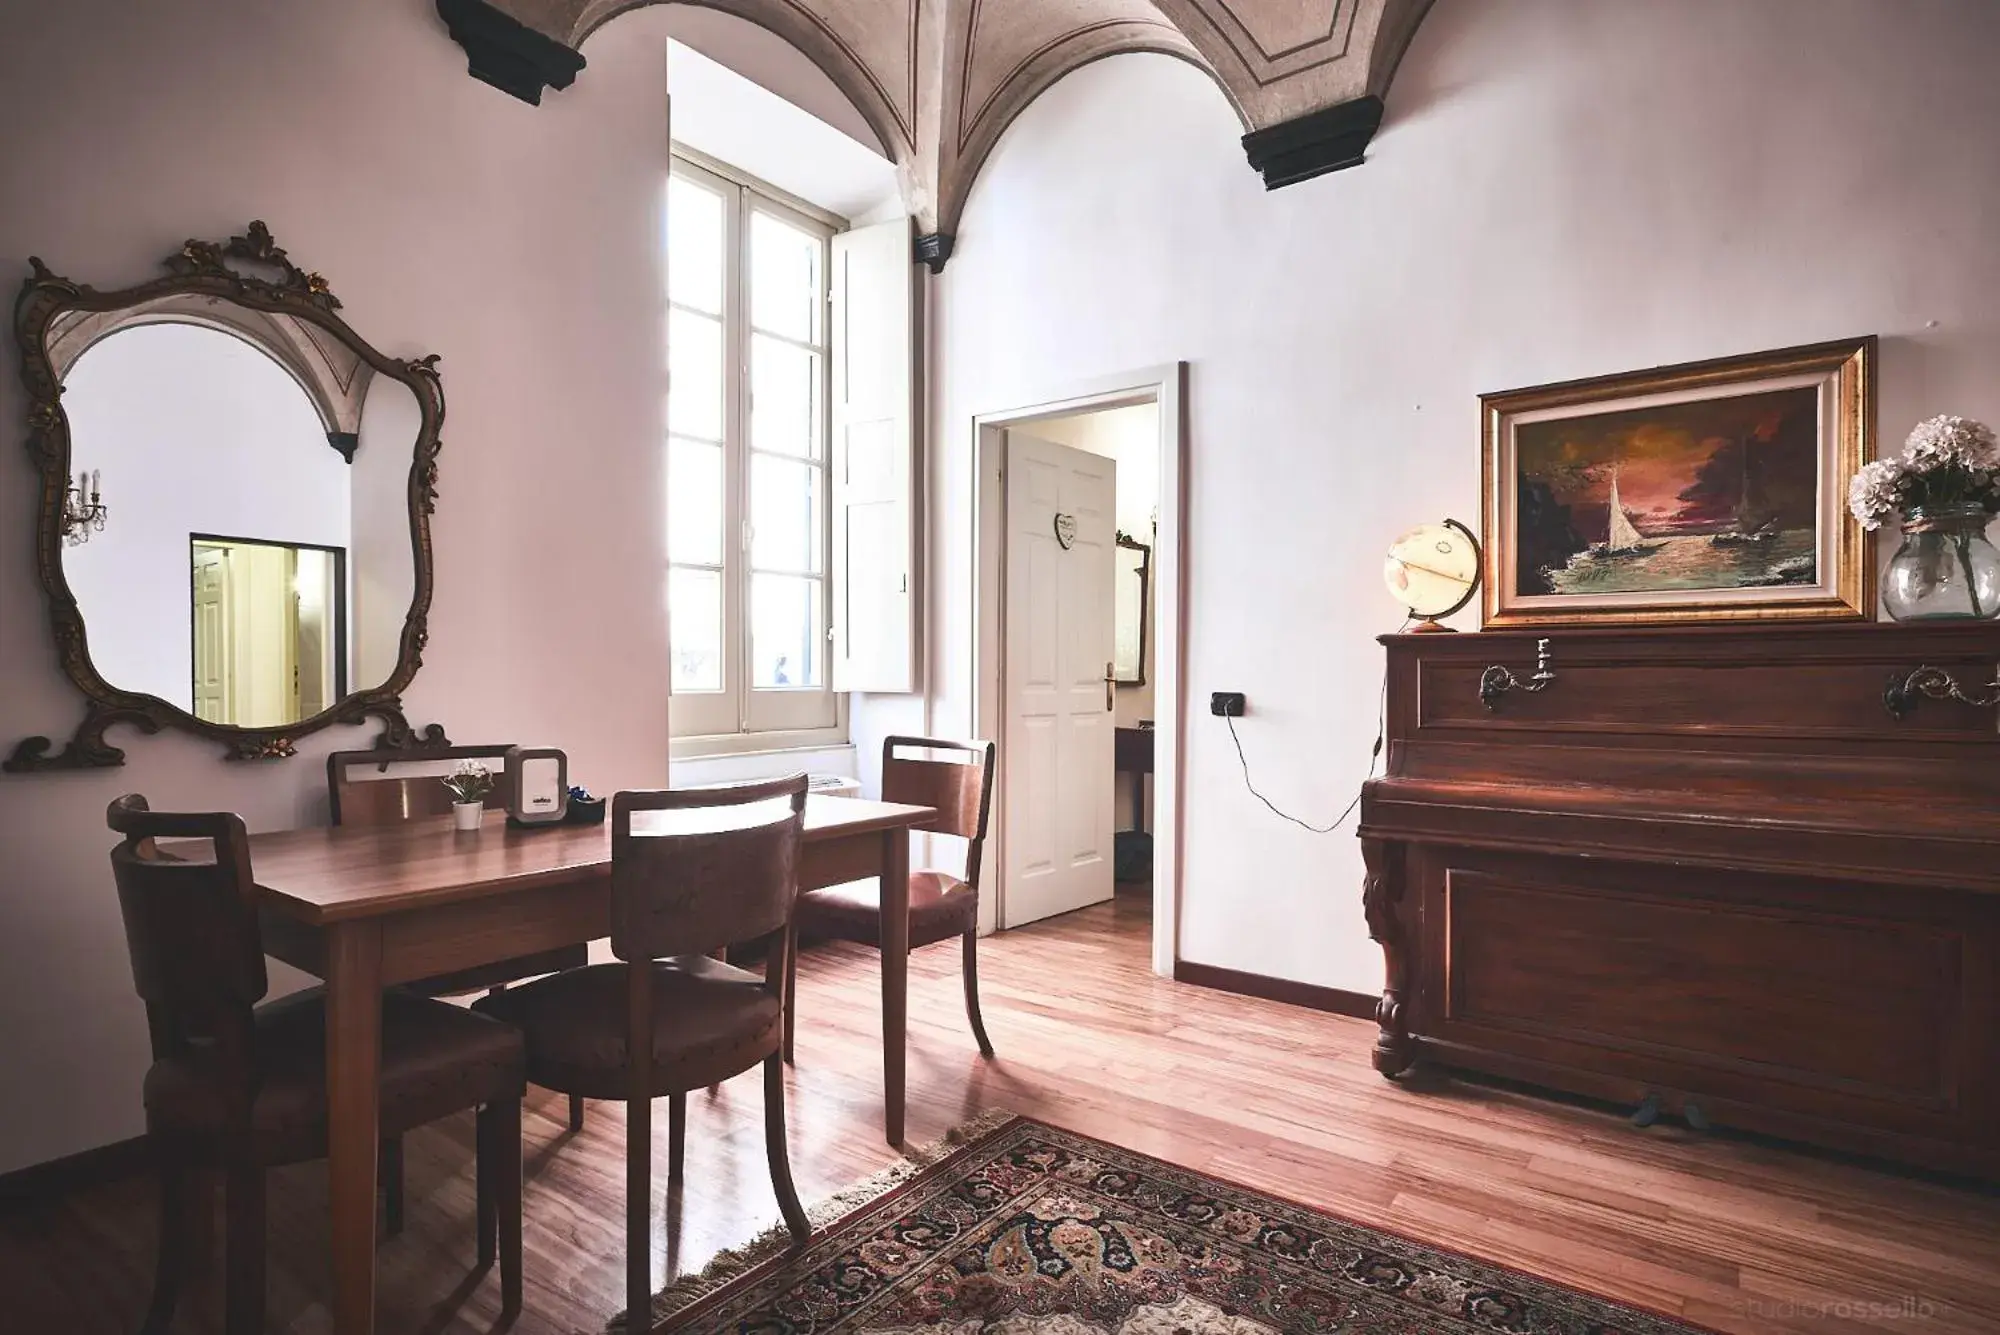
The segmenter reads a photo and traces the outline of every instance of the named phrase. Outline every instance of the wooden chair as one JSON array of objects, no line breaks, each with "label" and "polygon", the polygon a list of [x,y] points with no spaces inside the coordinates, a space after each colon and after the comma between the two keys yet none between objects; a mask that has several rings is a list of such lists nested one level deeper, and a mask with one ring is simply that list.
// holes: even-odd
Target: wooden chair
[{"label": "wooden chair", "polygon": [[[334,752],[327,759],[328,787],[332,825],[368,826],[448,815],[453,800],[437,775],[374,777],[355,777],[357,773],[371,770],[378,776],[385,776],[391,766],[443,760],[473,759],[503,763],[509,745],[488,744],[415,752],[386,750]],[[587,965],[588,946],[577,944],[442,975],[403,985],[420,995],[439,997],[500,988],[519,980]],[[386,1147],[383,1177],[389,1188],[391,1233],[401,1231],[401,1163],[400,1146]],[[583,1099],[572,1096],[569,1102],[569,1127],[581,1132],[584,1120]],[[497,784],[484,803],[489,810],[504,805],[505,796]]]},{"label": "wooden chair", "polygon": [[[962,969],[967,1015],[981,1054],[991,1058],[994,1052],[983,1023],[978,996],[976,959],[980,868],[989,819],[996,751],[992,742],[890,737],[884,740],[881,787],[883,801],[932,806],[940,813],[933,822],[913,829],[956,837],[967,841],[964,877],[937,871],[916,871],[910,875],[908,944],[911,950],[958,936],[962,941]],[[880,881],[862,881],[801,894],[796,919],[797,936],[848,940],[881,948]],[[795,976],[788,974],[785,1061],[792,1061],[795,1024]],[[787,956],[787,967],[796,973],[795,949]],[[926,757],[903,755],[899,752],[926,752]],[[932,758],[944,752],[958,759]]]},{"label": "wooden chair", "polygon": [[[144,1330],[156,1335],[169,1327],[185,1269],[194,1202],[190,1178],[197,1169],[220,1166],[226,1182],[226,1330],[229,1335],[262,1335],[265,1325],[265,1168],[325,1156],[327,1136],[324,995],[317,989],[258,1007],[268,987],[245,827],[237,815],[152,813],[143,797],[128,794],[109,805],[108,824],[124,838],[111,855],[137,993],[146,1004],[154,1061],[143,1082],[147,1135],[162,1183],[157,1276]],[[469,1107],[478,1107],[479,1255],[482,1267],[500,1261],[504,1310],[517,1313],[521,1297],[521,1184],[520,1103],[525,1091],[525,1055],[520,1035],[503,1024],[436,1000],[394,991],[384,998],[380,1088],[380,1127],[391,1137]],[[181,860],[155,846],[159,837],[209,840],[212,860]]]},{"label": "wooden chair", "polygon": [[[785,1144],[782,1061],[784,955],[789,951],[807,785],[804,774],[789,779],[713,789],[616,793],[612,806],[612,951],[620,961],[562,973],[481,998],[474,1009],[517,1026],[526,1037],[530,1081],[596,1099],[625,1099],[627,1107],[627,1311],[639,1315],[650,1310],[651,1100],[670,1098],[669,1191],[680,1184],[685,1163],[686,1095],[763,1063],[767,1159],[775,1192],[794,1241],[803,1244],[810,1232],[791,1179]],[[708,956],[734,945],[759,945],[767,951],[763,978]]]}]

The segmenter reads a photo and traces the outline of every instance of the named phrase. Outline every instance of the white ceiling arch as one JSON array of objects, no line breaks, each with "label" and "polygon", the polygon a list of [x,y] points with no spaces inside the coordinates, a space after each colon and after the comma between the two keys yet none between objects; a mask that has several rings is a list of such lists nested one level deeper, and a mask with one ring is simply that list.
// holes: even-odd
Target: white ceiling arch
[{"label": "white ceiling arch", "polygon": [[436,0],[438,11],[468,53],[473,74],[532,102],[545,87],[564,88],[585,65],[578,48],[593,31],[627,10],[658,3],[694,3],[733,14],[778,34],[815,62],[853,103],[899,167],[906,203],[925,233],[918,254],[941,269],[974,177],[1014,116],[1050,86],[1085,63],[1123,52],[1155,52],[1186,60],[1213,76],[1243,123],[1249,160],[1272,188],[1357,163],[1382,116],[1381,96],[1430,0]]}]

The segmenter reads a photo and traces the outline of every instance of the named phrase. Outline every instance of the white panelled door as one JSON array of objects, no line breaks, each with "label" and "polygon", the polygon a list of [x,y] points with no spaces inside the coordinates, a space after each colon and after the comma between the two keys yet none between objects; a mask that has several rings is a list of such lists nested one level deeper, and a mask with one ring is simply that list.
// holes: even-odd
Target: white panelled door
[{"label": "white panelled door", "polygon": [[1112,597],[1115,544],[1115,463],[1107,458],[1009,431],[1005,467],[1006,521],[1003,801],[1001,926],[1010,928],[1103,901],[1113,896],[1114,733],[1109,681],[1114,629]]},{"label": "white panelled door", "polygon": [[228,692],[228,667],[233,652],[229,631],[229,604],[226,594],[226,550],[207,546],[194,546],[192,556],[193,598],[193,662],[192,713],[201,720],[217,723],[233,723],[233,711]]}]

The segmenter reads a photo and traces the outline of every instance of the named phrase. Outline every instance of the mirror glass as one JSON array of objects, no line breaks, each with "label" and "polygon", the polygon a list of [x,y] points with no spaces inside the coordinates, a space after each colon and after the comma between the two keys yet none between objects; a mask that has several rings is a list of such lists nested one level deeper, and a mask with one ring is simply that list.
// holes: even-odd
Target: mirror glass
[{"label": "mirror glass", "polygon": [[1114,587],[1114,610],[1115,620],[1113,665],[1115,683],[1123,685],[1145,685],[1150,547],[1120,533],[1115,550]]},{"label": "mirror glass", "polygon": [[82,613],[91,663],[112,688],[155,696],[209,723],[259,728],[286,726],[315,716],[354,691],[378,688],[391,677],[416,588],[408,488],[422,411],[410,386],[374,370],[326,330],[308,321],[207,300],[201,310],[141,310],[81,315],[49,340],[70,427],[73,480],[61,554],[64,574]]}]

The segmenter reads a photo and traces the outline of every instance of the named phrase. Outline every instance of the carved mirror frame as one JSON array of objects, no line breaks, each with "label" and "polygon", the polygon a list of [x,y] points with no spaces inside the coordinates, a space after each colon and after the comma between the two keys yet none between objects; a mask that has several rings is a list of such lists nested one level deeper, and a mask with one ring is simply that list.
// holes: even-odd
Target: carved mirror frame
[{"label": "carved mirror frame", "polygon": [[[228,760],[272,758],[295,755],[297,739],[336,724],[360,725],[373,716],[384,724],[376,747],[419,748],[450,745],[440,724],[416,731],[403,714],[401,696],[421,666],[434,583],[429,518],[435,510],[437,466],[444,406],[436,354],[411,360],[387,357],[362,338],[337,314],[341,305],[322,276],[299,268],[275,242],[263,221],[253,221],[244,233],[219,243],[191,239],[162,262],[167,275],[132,287],[103,292],[55,274],[36,256],[17,300],[14,321],[27,400],[27,446],[41,481],[36,530],[37,566],[60,664],[87,702],[86,716],[60,752],[45,735],[23,739],[0,769],[27,772],[123,765],[124,751],[104,740],[107,728],[125,723],[151,735],[169,726],[223,743]],[[284,315],[328,334],[374,371],[407,385],[422,413],[406,488],[415,586],[401,633],[396,666],[384,684],[352,692],[313,717],[272,728],[210,723],[157,696],[118,689],[104,679],[90,658],[84,620],[62,567],[64,504],[72,469],[70,425],[61,401],[63,384],[52,342],[68,337],[56,322],[140,308],[163,312],[190,310],[204,301],[220,301],[267,315]],[[329,445],[351,455],[353,441],[340,421],[329,423]]]}]

